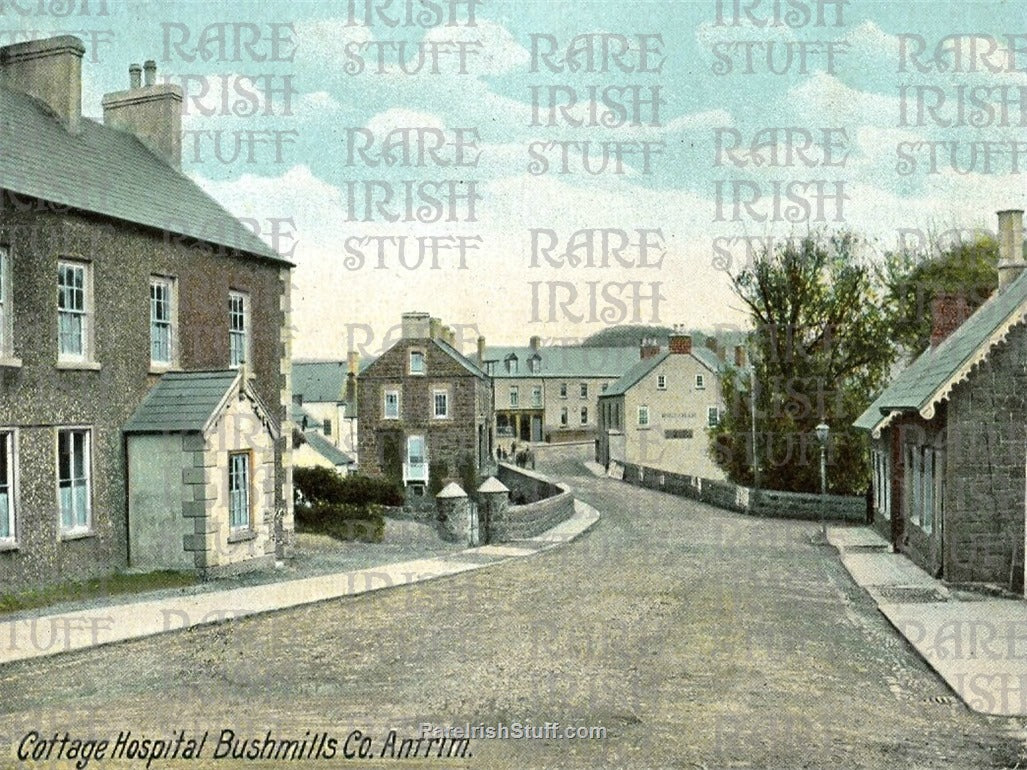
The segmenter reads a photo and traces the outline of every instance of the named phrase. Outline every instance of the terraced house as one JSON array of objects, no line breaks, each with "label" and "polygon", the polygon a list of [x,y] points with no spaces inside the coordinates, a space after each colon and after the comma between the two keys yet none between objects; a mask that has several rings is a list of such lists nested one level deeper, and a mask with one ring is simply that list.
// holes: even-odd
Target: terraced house
[{"label": "terraced house", "polygon": [[990,583],[1023,592],[1025,579],[1025,475],[1027,471],[1027,267],[1023,230],[1023,211],[1009,210],[998,213],[999,248],[998,289],[972,314],[966,297],[955,295],[934,298],[931,345],[890,383],[854,423],[871,434],[874,525],[893,547],[930,572],[949,581]]},{"label": "terraced house", "polygon": [[532,336],[528,346],[500,346],[486,347],[484,338],[479,339],[478,362],[493,379],[496,410],[496,432],[499,442],[507,448],[514,442],[566,442],[588,440],[595,437],[597,426],[597,399],[605,389],[627,371],[637,360],[637,351],[629,347],[597,347],[566,345],[543,345],[539,336]]},{"label": "terraced house", "polygon": [[83,44],[76,37],[64,36],[0,48],[0,584],[7,590],[99,575],[124,568],[197,570],[207,575],[265,565],[281,553],[292,527],[289,447],[281,438],[289,398],[289,264],[180,172],[181,89],[156,83],[155,63],[130,67],[128,89],[104,96],[102,124],[83,117],[81,108]]}]

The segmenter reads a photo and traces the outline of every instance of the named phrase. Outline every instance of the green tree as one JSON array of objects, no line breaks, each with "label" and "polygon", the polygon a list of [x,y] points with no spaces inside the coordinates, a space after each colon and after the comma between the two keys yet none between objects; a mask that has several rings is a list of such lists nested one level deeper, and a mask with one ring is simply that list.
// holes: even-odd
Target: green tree
[{"label": "green tree", "polygon": [[928,347],[931,334],[931,301],[940,293],[960,295],[965,298],[971,311],[980,306],[997,287],[998,243],[991,236],[981,236],[970,242],[960,242],[943,249],[936,248],[933,252],[922,250],[908,250],[886,254],[880,278],[886,286],[888,307],[891,318],[891,337],[910,358],[916,356]]},{"label": "green tree", "polygon": [[830,426],[828,491],[862,495],[869,480],[866,437],[851,425],[881,388],[895,355],[879,272],[867,257],[860,239],[851,233],[809,235],[785,241],[757,256],[752,265],[732,278],[734,290],[747,308],[752,327],[748,340],[751,370],[731,370],[721,379],[726,410],[718,426],[710,431],[716,461],[735,483],[753,484],[752,398],[755,390],[756,447],[762,487],[792,491],[819,492],[819,446],[813,429],[822,420]]}]

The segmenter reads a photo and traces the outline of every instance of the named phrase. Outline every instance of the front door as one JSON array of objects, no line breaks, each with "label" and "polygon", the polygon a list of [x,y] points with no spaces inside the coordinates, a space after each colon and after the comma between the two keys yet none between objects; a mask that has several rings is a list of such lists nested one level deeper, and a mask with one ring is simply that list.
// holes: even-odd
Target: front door
[{"label": "front door", "polygon": [[533,415],[531,418],[531,442],[542,442],[542,418],[538,415]]}]

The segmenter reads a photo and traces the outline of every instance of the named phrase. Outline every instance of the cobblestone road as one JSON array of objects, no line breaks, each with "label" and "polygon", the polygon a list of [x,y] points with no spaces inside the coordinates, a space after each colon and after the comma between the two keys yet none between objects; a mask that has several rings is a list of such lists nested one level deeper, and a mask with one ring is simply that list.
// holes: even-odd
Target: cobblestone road
[{"label": "cobblestone road", "polygon": [[[400,738],[416,736],[422,722],[445,725],[519,723],[606,727],[606,739],[473,740],[466,758],[406,760],[402,765],[495,768],[621,767],[658,768],[991,768],[1025,766],[1023,724],[971,714],[896,635],[843,570],[833,549],[810,544],[810,524],[749,519],[688,501],[585,475],[570,449],[542,458],[546,468],[567,481],[605,516],[595,529],[571,546],[476,573],[112,647],[0,668],[0,761],[6,767],[17,743],[30,730],[116,737],[119,731],[157,738],[211,731],[202,761],[152,764],[156,767],[232,767],[232,763],[210,759],[222,729],[232,729],[238,738],[303,737],[326,731],[340,743],[334,761],[246,762],[245,767],[394,767],[386,742],[391,727]],[[343,761],[343,742],[354,729],[370,737],[373,759]],[[106,761],[89,767],[145,767],[145,762],[116,764]]]}]

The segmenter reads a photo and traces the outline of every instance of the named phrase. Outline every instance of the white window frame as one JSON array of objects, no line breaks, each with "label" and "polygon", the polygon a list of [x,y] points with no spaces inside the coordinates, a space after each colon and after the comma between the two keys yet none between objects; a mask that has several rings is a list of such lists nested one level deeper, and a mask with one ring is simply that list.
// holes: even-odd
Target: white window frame
[{"label": "white window frame", "polygon": [[710,428],[719,426],[721,417],[720,414],[721,411],[719,407],[715,406],[709,406],[707,409],[707,424]]},{"label": "white window frame", "polygon": [[695,389],[705,389],[705,379],[703,374],[695,374]]},{"label": "white window frame", "polygon": [[587,399],[589,390],[588,383],[583,382],[579,384],[579,397],[583,399]]},{"label": "white window frame", "polygon": [[9,246],[0,244],[0,359],[12,358],[14,353],[13,346],[13,306],[11,289],[12,269]]},{"label": "white window frame", "polygon": [[[432,390],[433,414],[433,419],[450,419],[449,406],[449,393],[448,389],[442,388],[437,388]],[[440,412],[440,402],[443,407]]]},{"label": "white window frame", "polygon": [[[416,376],[424,376],[426,368],[425,351],[418,349],[412,349],[408,351],[408,365],[407,370],[409,375]],[[419,362],[419,366],[415,367],[414,362],[416,358]]]},{"label": "white window frame", "polygon": [[251,312],[249,296],[246,292],[231,290],[229,294],[229,368],[236,369],[251,362]]},{"label": "white window frame", "polygon": [[921,525],[924,531],[929,534],[933,531],[934,523],[934,510],[936,495],[936,469],[935,464],[936,456],[933,447],[924,447],[921,465],[922,485],[922,492],[921,496],[923,508],[922,521]]},{"label": "white window frame", "polygon": [[[59,529],[62,537],[71,537],[92,533],[92,445],[93,441],[92,429],[87,427],[61,427],[56,430],[56,476],[57,506],[59,521]],[[72,454],[68,462],[69,478],[62,477],[61,444],[62,435],[67,435],[71,442]],[[61,489],[68,488],[73,490],[77,487],[85,487],[85,498],[78,498],[72,493],[68,499],[71,509],[67,511]],[[74,458],[76,436],[81,436],[82,458],[81,476],[76,473]]]},{"label": "white window frame", "polygon": [[568,386],[566,382],[562,382],[560,386],[560,398],[565,399],[568,397]]},{"label": "white window frame", "polygon": [[[253,512],[252,481],[253,476],[252,467],[252,452],[246,451],[230,452],[228,456],[228,483],[226,488],[228,492],[228,505],[229,529],[232,533],[252,529]],[[244,461],[241,464],[241,485],[239,469],[236,462],[240,460]],[[241,512],[245,515],[240,517],[240,502]]]},{"label": "white window frame", "polygon": [[[150,363],[151,369],[166,369],[176,366],[178,358],[177,353],[178,343],[177,336],[178,324],[177,291],[176,279],[172,276],[152,275],[149,282],[150,336]],[[166,358],[155,357],[155,350],[158,344],[155,335],[156,331],[161,328],[166,329],[167,338],[166,342],[167,354]],[[162,289],[166,295],[166,318],[157,318],[158,300],[154,295],[157,288]]]},{"label": "white window frame", "polygon": [[518,361],[517,356],[509,356],[505,361],[507,373],[513,374],[517,374],[519,370]]},{"label": "white window frame", "polygon": [[18,515],[17,430],[3,429],[0,432],[0,451],[6,456],[6,473],[0,473],[0,490],[6,497],[6,503],[0,509],[0,548],[9,548],[15,546],[18,541]]},{"label": "white window frame", "polygon": [[542,386],[533,386],[532,389],[531,403],[532,407],[539,408],[543,406],[543,401]]},{"label": "white window frame", "polygon": [[[413,434],[406,437],[405,453],[406,462],[409,466],[418,465],[427,465],[427,444],[426,437],[422,434]],[[411,444],[414,442],[420,442],[421,453],[420,457],[411,454]],[[418,458],[420,462],[415,462]]]},{"label": "white window frame", "polygon": [[667,380],[666,375],[660,373],[657,377],[657,390],[667,390]]},{"label": "white window frame", "polygon": [[529,360],[529,371],[532,373],[539,373],[541,368],[541,359],[538,355],[533,355]]},{"label": "white window frame", "polygon": [[[396,388],[386,388],[383,394],[383,419],[400,419],[401,412],[400,399],[400,390]],[[395,397],[395,414],[389,414],[389,399],[390,395]]]},{"label": "white window frame", "polygon": [[638,408],[638,427],[649,427],[650,421],[649,409],[648,405],[640,405]]},{"label": "white window frame", "polygon": [[512,407],[519,407],[519,386],[513,385],[509,387],[509,405]]},{"label": "white window frame", "polygon": [[561,407],[560,420],[561,426],[569,426],[569,413],[567,407]]},{"label": "white window frame", "polygon": [[587,406],[582,406],[580,409],[580,415],[579,413],[580,421],[581,425],[588,425],[588,411],[589,411]]},{"label": "white window frame", "polygon": [[[58,363],[83,363],[92,361],[93,316],[92,267],[89,262],[71,259],[59,259],[58,264],[57,297],[58,329]],[[70,321],[77,318],[78,330],[78,350],[66,349],[65,345],[69,335],[62,332],[62,326],[66,320]],[[78,271],[81,275],[81,286],[64,284],[66,271]],[[76,294],[80,297],[80,306],[75,307]]]},{"label": "white window frame", "polygon": [[328,437],[332,436],[333,422],[331,418],[324,418],[322,421],[322,429],[323,435]]}]

